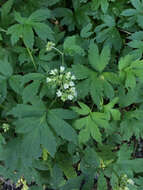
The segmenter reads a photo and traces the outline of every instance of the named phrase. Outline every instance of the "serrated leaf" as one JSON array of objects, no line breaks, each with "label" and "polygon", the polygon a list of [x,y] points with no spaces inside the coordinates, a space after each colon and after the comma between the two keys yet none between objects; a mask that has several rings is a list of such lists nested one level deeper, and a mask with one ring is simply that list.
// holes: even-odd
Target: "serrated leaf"
[{"label": "serrated leaf", "polygon": [[102,144],[102,140],[100,130],[99,131],[98,127],[94,121],[93,122],[91,118],[90,117],[89,123],[90,133],[94,140],[95,140],[99,143]]},{"label": "serrated leaf", "polygon": [[78,137],[79,139],[79,143],[81,143],[85,144],[90,138],[90,132],[87,127],[85,128],[79,132],[79,136]]},{"label": "serrated leaf", "polygon": [[38,22],[36,23],[34,23],[33,27],[36,33],[42,40],[46,41],[48,39],[52,41],[54,41],[55,40],[53,34],[54,32],[52,30],[47,24]]},{"label": "serrated leaf", "polygon": [[71,126],[71,125],[66,122],[53,112],[52,111],[51,109],[48,113],[47,120],[48,122],[55,131],[57,134],[58,135],[62,137],[62,138],[67,140],[70,141],[74,142],[76,145],[77,141],[77,135],[75,131]]},{"label": "serrated leaf", "polygon": [[79,135],[79,143],[85,143],[90,139],[90,135],[91,135],[93,139],[97,141],[97,142],[101,144],[102,142],[101,134],[96,123],[93,120],[91,116],[86,116],[88,117],[81,118],[75,121],[74,124],[75,128],[80,130]]},{"label": "serrated leaf", "polygon": [[30,15],[29,20],[35,22],[40,22],[45,20],[49,18],[51,18],[51,11],[50,10],[45,8],[46,9],[41,9],[37,10]]},{"label": "serrated leaf", "polygon": [[126,80],[125,84],[126,88],[135,88],[136,84],[136,78],[133,72],[132,71],[128,71],[130,72],[127,72]]},{"label": "serrated leaf", "polygon": [[12,25],[12,26],[8,28],[7,34],[11,34],[11,41],[12,45],[15,45],[18,41],[20,38],[21,37],[22,37],[23,26],[19,24],[14,24],[16,25]]},{"label": "serrated leaf", "polygon": [[100,106],[100,105],[103,95],[103,89],[102,82],[100,80],[96,80],[96,84],[95,82],[92,82],[90,88],[90,93],[93,101],[99,108]]}]

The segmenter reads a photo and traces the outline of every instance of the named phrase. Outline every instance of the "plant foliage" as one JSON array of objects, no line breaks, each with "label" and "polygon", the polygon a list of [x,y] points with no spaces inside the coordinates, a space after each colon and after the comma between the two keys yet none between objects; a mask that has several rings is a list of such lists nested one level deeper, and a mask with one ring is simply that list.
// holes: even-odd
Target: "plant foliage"
[{"label": "plant foliage", "polygon": [[18,186],[22,186],[22,190],[39,190],[49,188],[53,190],[90,190],[94,189],[101,190],[139,190],[143,189],[143,106],[143,0],[120,1],[116,0],[45,0],[31,0],[27,1],[17,0],[1,0],[0,5],[0,163],[0,176],[5,179],[9,179]]}]

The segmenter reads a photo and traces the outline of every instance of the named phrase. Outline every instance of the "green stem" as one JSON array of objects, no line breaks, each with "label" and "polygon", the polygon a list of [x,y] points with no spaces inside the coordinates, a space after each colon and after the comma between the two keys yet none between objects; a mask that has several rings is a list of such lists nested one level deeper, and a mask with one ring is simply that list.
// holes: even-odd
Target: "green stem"
[{"label": "green stem", "polygon": [[36,70],[37,70],[35,61],[34,60],[33,56],[29,48],[26,46],[27,51],[30,57],[32,62],[35,69]]},{"label": "green stem", "polygon": [[55,50],[62,56],[62,65],[64,65],[64,53],[62,52],[58,49],[54,47],[51,48]]},{"label": "green stem", "polygon": [[51,103],[49,106],[49,109],[53,106],[57,99],[57,96]]}]

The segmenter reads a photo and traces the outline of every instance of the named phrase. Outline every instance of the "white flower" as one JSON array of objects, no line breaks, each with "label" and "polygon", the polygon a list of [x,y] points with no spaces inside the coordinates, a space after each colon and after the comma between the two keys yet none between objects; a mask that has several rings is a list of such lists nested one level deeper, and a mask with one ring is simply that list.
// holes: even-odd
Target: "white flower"
[{"label": "white flower", "polygon": [[73,92],[75,92],[75,87],[72,87],[71,90]]},{"label": "white flower", "polygon": [[58,72],[58,70],[56,69],[52,70],[51,70],[50,74],[52,75],[56,75]]},{"label": "white flower", "polygon": [[66,82],[64,85],[64,89],[68,89],[69,87],[69,86]]},{"label": "white flower", "polygon": [[66,75],[66,79],[69,79],[71,76],[71,72],[67,72]]},{"label": "white flower", "polygon": [[62,73],[65,69],[65,67],[64,66],[60,66],[60,72]]},{"label": "white flower", "polygon": [[76,78],[73,74],[71,78],[72,80],[76,80]]},{"label": "white flower", "polygon": [[53,70],[51,70],[50,74],[53,75],[55,75],[55,71]]},{"label": "white flower", "polygon": [[56,69],[53,70],[55,71],[53,72],[58,73],[58,70]]},{"label": "white flower", "polygon": [[77,96],[77,92],[75,90],[74,95],[76,98]]},{"label": "white flower", "polygon": [[46,80],[47,83],[51,82],[53,80],[51,78],[47,77]]},{"label": "white flower", "polygon": [[63,76],[63,74],[60,74],[59,77],[61,80]]},{"label": "white flower", "polygon": [[134,181],[132,179],[128,179],[127,182],[128,183],[132,185],[134,185]]},{"label": "white flower", "polygon": [[71,100],[74,98],[72,95],[68,95],[68,99]]},{"label": "white flower", "polygon": [[71,86],[71,87],[75,85],[74,82],[70,81],[69,85]]},{"label": "white flower", "polygon": [[58,97],[61,97],[62,93],[59,89],[56,93]]}]

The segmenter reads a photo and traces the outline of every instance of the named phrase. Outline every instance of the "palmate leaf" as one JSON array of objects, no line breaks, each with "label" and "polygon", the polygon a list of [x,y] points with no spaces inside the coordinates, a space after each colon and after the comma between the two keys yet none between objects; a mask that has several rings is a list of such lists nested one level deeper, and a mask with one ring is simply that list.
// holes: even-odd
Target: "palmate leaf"
[{"label": "palmate leaf", "polygon": [[[17,105],[17,107],[13,108],[9,114],[11,114],[19,118],[19,119],[14,122],[14,124],[16,127],[16,132],[21,134],[25,134],[21,140],[21,144],[24,156],[30,159],[34,158],[38,158],[41,154],[41,149],[40,145],[41,145],[46,148],[51,156],[55,156],[54,155],[56,151],[56,139],[53,133],[49,127],[45,119],[46,115],[44,114],[45,110],[44,106],[43,108],[42,106],[40,111],[39,107],[40,108],[39,106],[37,111],[37,106],[24,105],[20,104],[22,105]],[[35,150],[33,149],[34,145],[36,149]]]},{"label": "palmate leaf", "polygon": [[128,38],[131,40],[128,44],[128,46],[132,48],[133,49],[131,53],[131,54],[135,54],[137,57],[138,58],[140,59],[142,57],[143,49],[143,39],[141,35],[142,35],[142,31],[139,31],[134,33]]},{"label": "palmate leaf", "polygon": [[[81,81],[80,81],[78,85],[77,86],[79,100],[82,97],[84,97],[89,94],[90,94],[92,98],[94,103],[99,107],[100,107],[103,97],[108,97],[106,98],[112,99],[114,96],[114,90],[112,85],[110,84],[118,83],[119,80],[114,81],[112,78],[118,79],[117,75],[115,73],[110,75],[110,73],[105,72],[105,76],[104,78],[104,73],[99,77],[96,72],[92,70],[85,66],[79,64],[73,66],[73,71],[77,79],[86,79]],[[93,64],[94,64],[93,60],[92,63]],[[83,89],[80,88],[83,87]],[[106,79],[107,77],[107,81]]]},{"label": "palmate leaf", "polygon": [[99,130],[98,125],[97,126],[96,122],[94,122],[91,116],[86,116],[86,117],[79,119],[74,122],[74,125],[76,129],[80,129],[79,136],[79,143],[86,143],[90,138],[90,134],[94,140],[95,139],[98,143],[100,143],[101,145],[102,141],[101,134]]},{"label": "palmate leaf", "polygon": [[105,15],[105,17],[104,15],[102,19],[104,23],[105,24],[98,25],[95,30],[96,34],[97,34],[96,39],[97,43],[104,43],[104,46],[109,46],[119,52],[122,46],[122,40],[119,32],[116,27],[115,19],[111,16],[109,15]]},{"label": "palmate leaf", "polygon": [[142,20],[142,14],[143,4],[142,0],[138,0],[136,1],[130,0],[131,3],[134,8],[131,8],[123,10],[124,11],[120,14],[122,15],[130,18],[128,20],[129,22],[124,24],[124,27],[130,27],[136,23],[141,27],[143,27]]},{"label": "palmate leaf", "polygon": [[143,61],[138,59],[136,60],[135,60],[133,55],[128,55],[126,56],[119,61],[119,70],[120,78],[122,82],[125,82],[125,86],[126,88],[130,88],[132,89],[136,87],[137,81],[141,83],[143,82],[143,76],[142,72],[143,66]]},{"label": "palmate leaf", "polygon": [[[60,136],[64,139],[74,142],[76,145],[77,141],[77,137],[76,133],[72,127],[65,121],[62,119],[70,119],[78,117],[75,113],[69,110],[59,109],[54,109],[49,111],[47,117],[47,121],[45,120],[46,114],[45,116],[46,110],[43,104],[41,103],[42,104],[32,105],[33,106],[27,105],[23,105],[25,104],[18,105],[9,112],[9,114],[19,118],[19,119],[14,122],[14,124],[16,127],[16,132],[22,134],[26,134],[23,136],[22,143],[21,147],[22,145],[23,152],[27,158],[30,157],[29,159],[36,158],[38,158],[41,153],[41,149],[40,145],[47,149],[50,155],[53,156],[55,155],[57,143],[56,142],[56,138],[53,133],[49,126],[50,123],[50,125],[56,133],[56,134]],[[32,149],[33,145],[34,147],[36,143],[36,150]],[[31,143],[30,143],[31,139],[33,139]],[[28,146],[28,144],[31,144],[31,145]],[[63,113],[65,113],[64,117]],[[48,121],[49,124],[47,124]],[[29,148],[24,148],[27,147]]]},{"label": "palmate leaf", "polygon": [[[8,28],[7,34],[10,34],[11,36],[11,41],[13,46],[21,37],[23,39],[24,43],[27,47],[32,49],[34,44],[34,34],[33,29],[34,29],[36,33],[42,40],[46,40],[47,38],[51,40],[54,40],[53,33],[52,29],[46,24],[42,22],[49,18],[51,18],[51,14],[49,10],[50,9],[41,9],[32,13],[28,18],[24,17],[23,17],[19,14],[21,13],[15,12],[15,20],[20,24],[15,24]],[[42,16],[39,16],[40,15]]]},{"label": "palmate leaf", "polygon": [[133,136],[134,134],[137,139],[142,138],[143,135],[142,124],[143,119],[142,118],[143,111],[141,110],[134,110],[136,111],[131,111],[125,114],[125,115],[122,122],[121,121],[120,127],[120,131],[123,139],[129,141],[132,136]]}]

